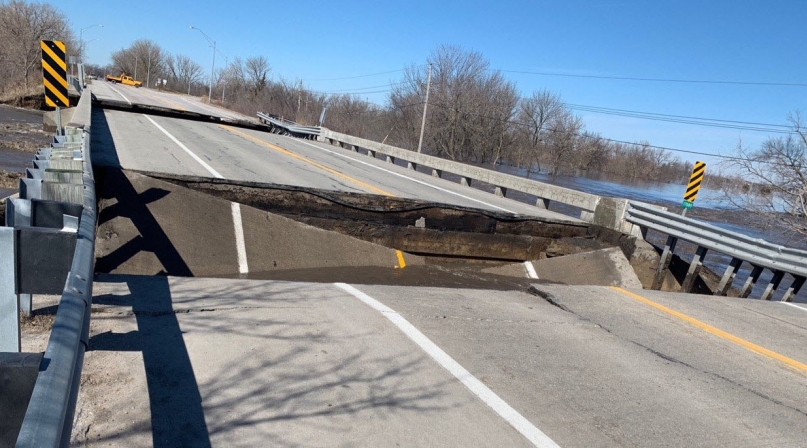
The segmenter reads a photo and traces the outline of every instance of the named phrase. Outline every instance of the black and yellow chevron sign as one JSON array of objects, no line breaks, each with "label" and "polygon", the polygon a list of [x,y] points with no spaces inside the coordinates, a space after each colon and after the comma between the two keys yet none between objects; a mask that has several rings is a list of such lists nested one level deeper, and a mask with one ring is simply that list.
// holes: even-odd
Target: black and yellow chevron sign
[{"label": "black and yellow chevron sign", "polygon": [[45,102],[48,107],[69,107],[68,89],[66,65],[66,49],[64,43],[60,41],[53,41],[43,40],[41,43],[43,76],[43,80],[45,89]]},{"label": "black and yellow chevron sign", "polygon": [[684,200],[691,203],[695,201],[704,176],[705,175],[706,163],[699,161],[697,161],[694,166],[686,191],[684,195]]}]

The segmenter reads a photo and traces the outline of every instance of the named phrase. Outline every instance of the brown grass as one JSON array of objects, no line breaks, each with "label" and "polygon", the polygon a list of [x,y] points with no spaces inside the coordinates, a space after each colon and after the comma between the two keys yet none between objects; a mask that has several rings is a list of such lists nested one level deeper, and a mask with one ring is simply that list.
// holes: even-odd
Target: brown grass
[{"label": "brown grass", "polygon": [[4,170],[0,170],[0,188],[15,189],[19,188],[19,180],[22,176],[22,173],[15,172],[11,172]]},{"label": "brown grass", "polygon": [[5,104],[17,107],[21,107],[40,110],[45,109],[44,98],[44,91],[42,86],[37,85],[37,86],[26,89],[22,86],[12,87],[7,88],[0,92],[0,104]]}]

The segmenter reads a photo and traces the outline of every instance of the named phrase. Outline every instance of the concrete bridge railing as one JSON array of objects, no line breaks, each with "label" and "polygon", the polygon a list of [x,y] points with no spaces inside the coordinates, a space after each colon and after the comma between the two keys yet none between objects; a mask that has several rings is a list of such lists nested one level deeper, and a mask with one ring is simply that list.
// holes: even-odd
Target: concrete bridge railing
[{"label": "concrete bridge railing", "polygon": [[419,166],[431,168],[433,177],[442,177],[444,173],[452,173],[460,177],[460,184],[470,187],[473,181],[478,181],[493,185],[496,196],[506,197],[509,192],[516,191],[537,197],[536,206],[545,210],[552,200],[581,209],[581,220],[626,233],[639,236],[638,229],[625,219],[629,201],[625,199],[604,197],[495,171],[428,155],[332,131],[325,128],[320,128],[318,140],[358,152],[364,150],[369,155],[376,158],[378,153],[386,156],[387,162],[393,163],[397,160],[406,161],[408,168],[414,170]]}]

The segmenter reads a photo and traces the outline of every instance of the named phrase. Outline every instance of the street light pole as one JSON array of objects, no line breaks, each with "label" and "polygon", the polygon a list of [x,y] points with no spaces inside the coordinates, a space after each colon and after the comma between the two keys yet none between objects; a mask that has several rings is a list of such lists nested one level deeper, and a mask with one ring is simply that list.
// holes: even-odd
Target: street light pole
[{"label": "street light pole", "polygon": [[83,57],[84,59],[84,51],[83,32],[86,30],[96,27],[103,27],[103,25],[101,24],[96,24],[80,29],[80,37],[79,41],[80,45],[80,62],[82,63],[84,62]]},{"label": "street light pole", "polygon": [[208,42],[212,44],[213,50],[213,55],[211,68],[211,72],[209,86],[209,96],[208,101],[210,105],[212,97],[212,85],[214,77],[215,58],[216,52],[216,42],[208,36],[200,29],[190,25],[189,29],[194,29],[200,32],[208,41]]},{"label": "street light pole", "polygon": [[432,65],[429,63],[429,69],[428,73],[427,86],[424,105],[421,129],[417,151],[419,153],[421,152],[425,126],[426,118],[426,114],[428,102],[430,86],[430,82],[432,69]]}]

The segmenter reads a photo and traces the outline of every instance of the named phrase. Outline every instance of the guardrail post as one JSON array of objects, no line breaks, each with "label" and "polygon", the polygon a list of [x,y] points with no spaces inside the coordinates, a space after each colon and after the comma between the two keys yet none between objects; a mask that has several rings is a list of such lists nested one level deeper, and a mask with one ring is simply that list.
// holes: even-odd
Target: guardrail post
[{"label": "guardrail post", "polygon": [[774,271],[774,276],[768,284],[761,297],[761,300],[771,300],[772,296],[775,291],[779,286],[784,276],[785,272],[781,271]]},{"label": "guardrail post", "polygon": [[395,160],[394,157],[387,155],[386,158],[386,162],[389,163],[394,164]]},{"label": "guardrail post", "polygon": [[541,209],[547,209],[549,208],[550,200],[548,199],[538,197],[535,206]]},{"label": "guardrail post", "polygon": [[736,276],[737,271],[743,262],[743,260],[736,258],[732,258],[732,259],[720,281],[713,293],[713,295],[720,296],[725,296],[732,283]]},{"label": "guardrail post", "polygon": [[432,169],[432,176],[434,177],[441,178],[442,176],[442,170],[434,169]]},{"label": "guardrail post", "polygon": [[357,145],[351,145],[352,147],[352,151],[357,153],[360,152],[360,147]]},{"label": "guardrail post", "polygon": [[19,302],[16,289],[16,230],[11,227],[0,227],[0,352],[20,352],[21,348],[20,335]]},{"label": "guardrail post", "polygon": [[[6,198],[6,214],[5,225],[10,228],[19,227],[31,227],[32,209],[31,200],[15,199]],[[21,293],[17,295],[20,308],[25,315],[30,317],[32,313],[32,294]]]},{"label": "guardrail post", "polygon": [[376,151],[373,150],[368,148],[368,150],[367,154],[369,157],[376,158]]},{"label": "guardrail post", "polygon": [[460,178],[460,184],[467,187],[470,187],[472,182],[472,179],[463,176],[463,177]]},{"label": "guardrail post", "polygon": [[790,302],[795,295],[798,294],[801,288],[805,282],[805,277],[795,276],[794,280],[789,288],[785,292],[781,300],[784,302]]},{"label": "guardrail post", "polygon": [[761,266],[754,266],[751,273],[742,288],[740,294],[740,298],[747,298],[750,294],[759,278],[764,268]]},{"label": "guardrail post", "polygon": [[674,251],[677,243],[678,239],[672,236],[668,236],[663,252],[661,256],[651,289],[659,291],[662,285]]},{"label": "guardrail post", "polygon": [[507,189],[502,187],[497,186],[496,188],[495,186],[495,195],[501,197],[505,197],[507,192]]},{"label": "guardrail post", "polygon": [[416,164],[412,162],[408,162],[407,164],[407,168],[410,170],[415,170],[417,169],[417,165]]},{"label": "guardrail post", "polygon": [[707,248],[699,246],[696,251],[695,255],[693,257],[683,283],[682,284],[682,291],[687,293],[692,292],[694,282],[697,277],[702,266],[703,260],[707,252]]}]

